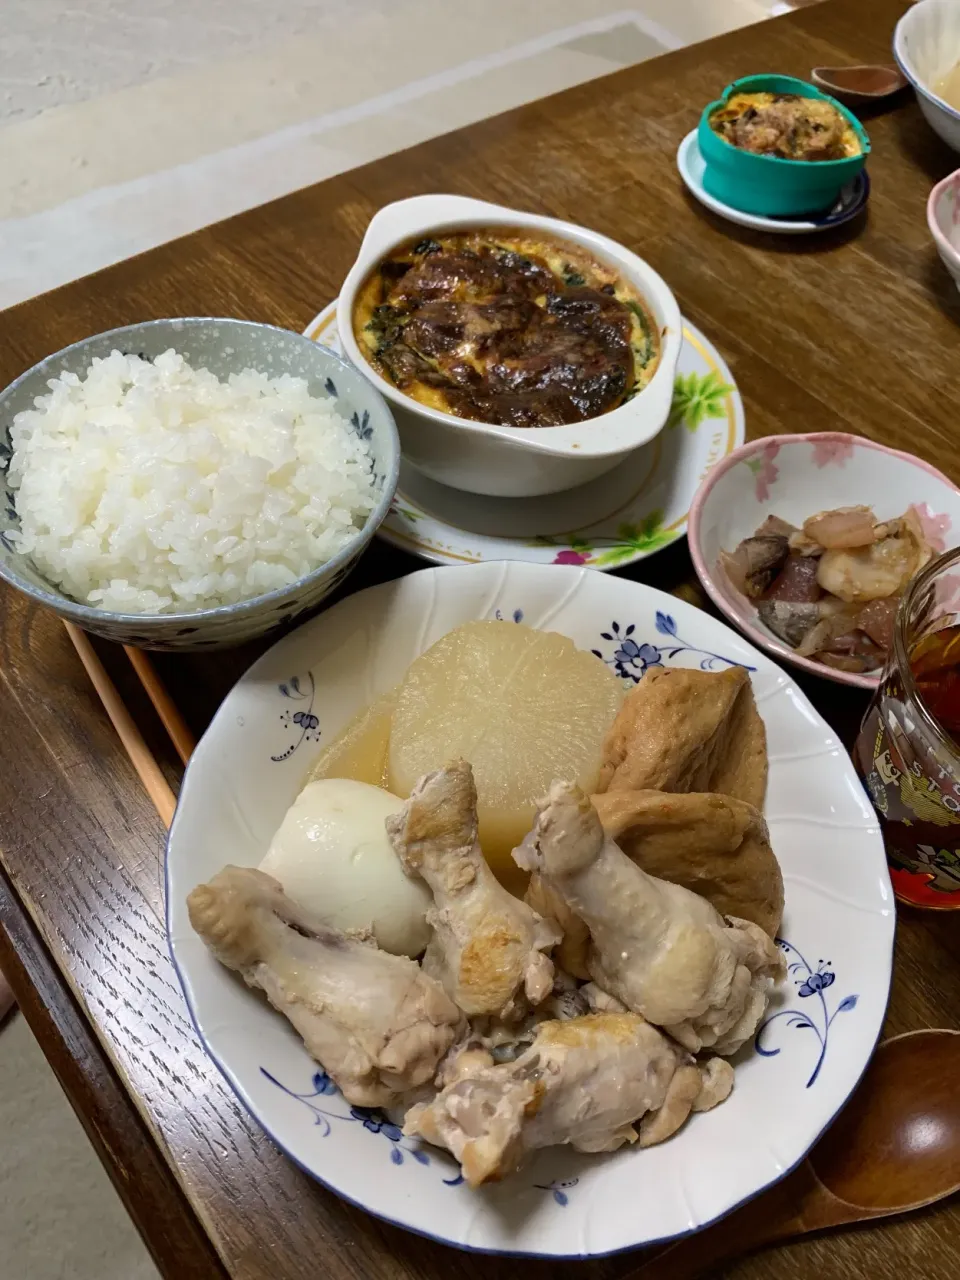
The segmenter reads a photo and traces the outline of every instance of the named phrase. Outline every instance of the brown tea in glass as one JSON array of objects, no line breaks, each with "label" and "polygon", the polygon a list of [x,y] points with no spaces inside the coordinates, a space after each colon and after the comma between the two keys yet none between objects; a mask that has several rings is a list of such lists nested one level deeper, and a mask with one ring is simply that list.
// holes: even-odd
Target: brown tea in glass
[{"label": "brown tea in glass", "polygon": [[909,585],[897,613],[894,641],[880,685],[865,716],[853,757],[880,817],[894,891],[902,902],[933,909],[960,909],[960,550],[953,550],[930,563]]}]

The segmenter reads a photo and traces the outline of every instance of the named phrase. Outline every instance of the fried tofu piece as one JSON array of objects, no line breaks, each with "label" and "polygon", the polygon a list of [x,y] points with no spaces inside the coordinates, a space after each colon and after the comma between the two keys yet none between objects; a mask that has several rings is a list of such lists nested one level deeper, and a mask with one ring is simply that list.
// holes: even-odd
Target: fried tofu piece
[{"label": "fried tofu piece", "polygon": [[740,666],[722,672],[653,668],[624,701],[605,740],[598,792],[620,791],[719,792],[762,809],[767,783],[766,731],[755,704],[748,673]]}]

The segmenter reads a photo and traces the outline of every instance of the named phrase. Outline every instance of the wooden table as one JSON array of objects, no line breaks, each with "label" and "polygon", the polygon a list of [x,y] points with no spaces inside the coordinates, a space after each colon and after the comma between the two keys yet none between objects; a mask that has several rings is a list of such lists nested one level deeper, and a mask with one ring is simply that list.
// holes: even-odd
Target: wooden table
[{"label": "wooden table", "polygon": [[[676,147],[706,99],[736,76],[769,68],[803,76],[811,66],[886,60],[900,0],[836,0],[633,68],[343,175],[12,309],[0,316],[0,378],[4,383],[47,353],[94,332],[141,319],[180,314],[236,315],[300,329],[336,293],[371,214],[388,200],[445,189],[584,222],[638,250],[672,284],[685,314],[719,344],[743,393],[750,436],[817,428],[853,431],[913,451],[960,479],[958,298],[929,240],[923,209],[929,186],[957,165],[909,101],[871,122],[873,195],[866,224],[802,241],[757,237],[715,220],[687,197],[673,167]],[[165,1276],[180,1280],[228,1275],[245,1280],[480,1277],[505,1280],[519,1270],[515,1261],[461,1254],[374,1221],[301,1175],[247,1118],[198,1044],[168,958],[162,923],[162,831],[57,620],[5,592],[0,617],[0,964],[13,982],[25,1013]],[[949,1204],[896,1223],[790,1246],[727,1268],[728,1277],[787,1280],[956,1276],[960,1209]],[[959,1023],[960,931],[949,915],[901,913],[888,1031]],[[254,653],[248,650],[215,657],[165,659],[161,672],[198,732]],[[99,646],[175,785],[180,771],[121,655]],[[693,575],[685,547],[675,547],[625,572],[628,576],[689,593]],[[522,1264],[530,1280],[575,1274],[597,1280],[627,1275],[640,1259],[634,1254],[589,1264]],[[813,680],[807,692],[848,738],[864,708],[858,694]],[[354,588],[418,568],[418,562],[376,543],[349,585]]]}]

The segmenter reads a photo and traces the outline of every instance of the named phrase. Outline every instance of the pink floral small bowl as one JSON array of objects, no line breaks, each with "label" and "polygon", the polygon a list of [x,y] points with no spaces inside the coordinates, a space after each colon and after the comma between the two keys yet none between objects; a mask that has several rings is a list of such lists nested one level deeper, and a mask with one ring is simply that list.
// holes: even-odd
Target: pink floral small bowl
[{"label": "pink floral small bowl", "polygon": [[741,446],[709,472],[696,494],[689,515],[688,540],[697,575],[716,606],[755,643],[782,660],[822,678],[867,689],[876,688],[880,673],[863,675],[835,670],[796,654],[759,621],[755,603],[736,590],[718,565],[720,551],[731,551],[772,513],[798,526],[817,511],[860,504],[872,506],[879,518],[896,517],[911,505],[916,509],[929,542],[939,552],[960,545],[960,491],[945,475],[921,459],[846,433],[825,432],[767,437]]},{"label": "pink floral small bowl", "polygon": [[929,228],[940,257],[960,290],[960,170],[956,170],[932,188],[927,205],[927,219]]}]

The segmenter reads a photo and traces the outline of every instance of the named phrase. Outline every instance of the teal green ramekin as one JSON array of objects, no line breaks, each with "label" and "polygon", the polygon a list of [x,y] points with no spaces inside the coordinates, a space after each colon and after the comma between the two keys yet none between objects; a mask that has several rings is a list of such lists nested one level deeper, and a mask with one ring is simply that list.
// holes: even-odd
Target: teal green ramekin
[{"label": "teal green ramekin", "polygon": [[[801,215],[825,210],[834,204],[842,188],[852,181],[864,168],[870,149],[869,139],[859,120],[839,102],[809,83],[787,76],[764,74],[742,78],[727,86],[720,99],[709,104],[703,111],[698,130],[698,145],[705,164],[703,185],[708,194],[741,212],[771,216]],[[712,129],[709,117],[737,92],[761,92],[786,93],[825,100],[838,109],[856,132],[862,147],[860,155],[827,161],[790,160],[748,152],[734,147]]]}]

